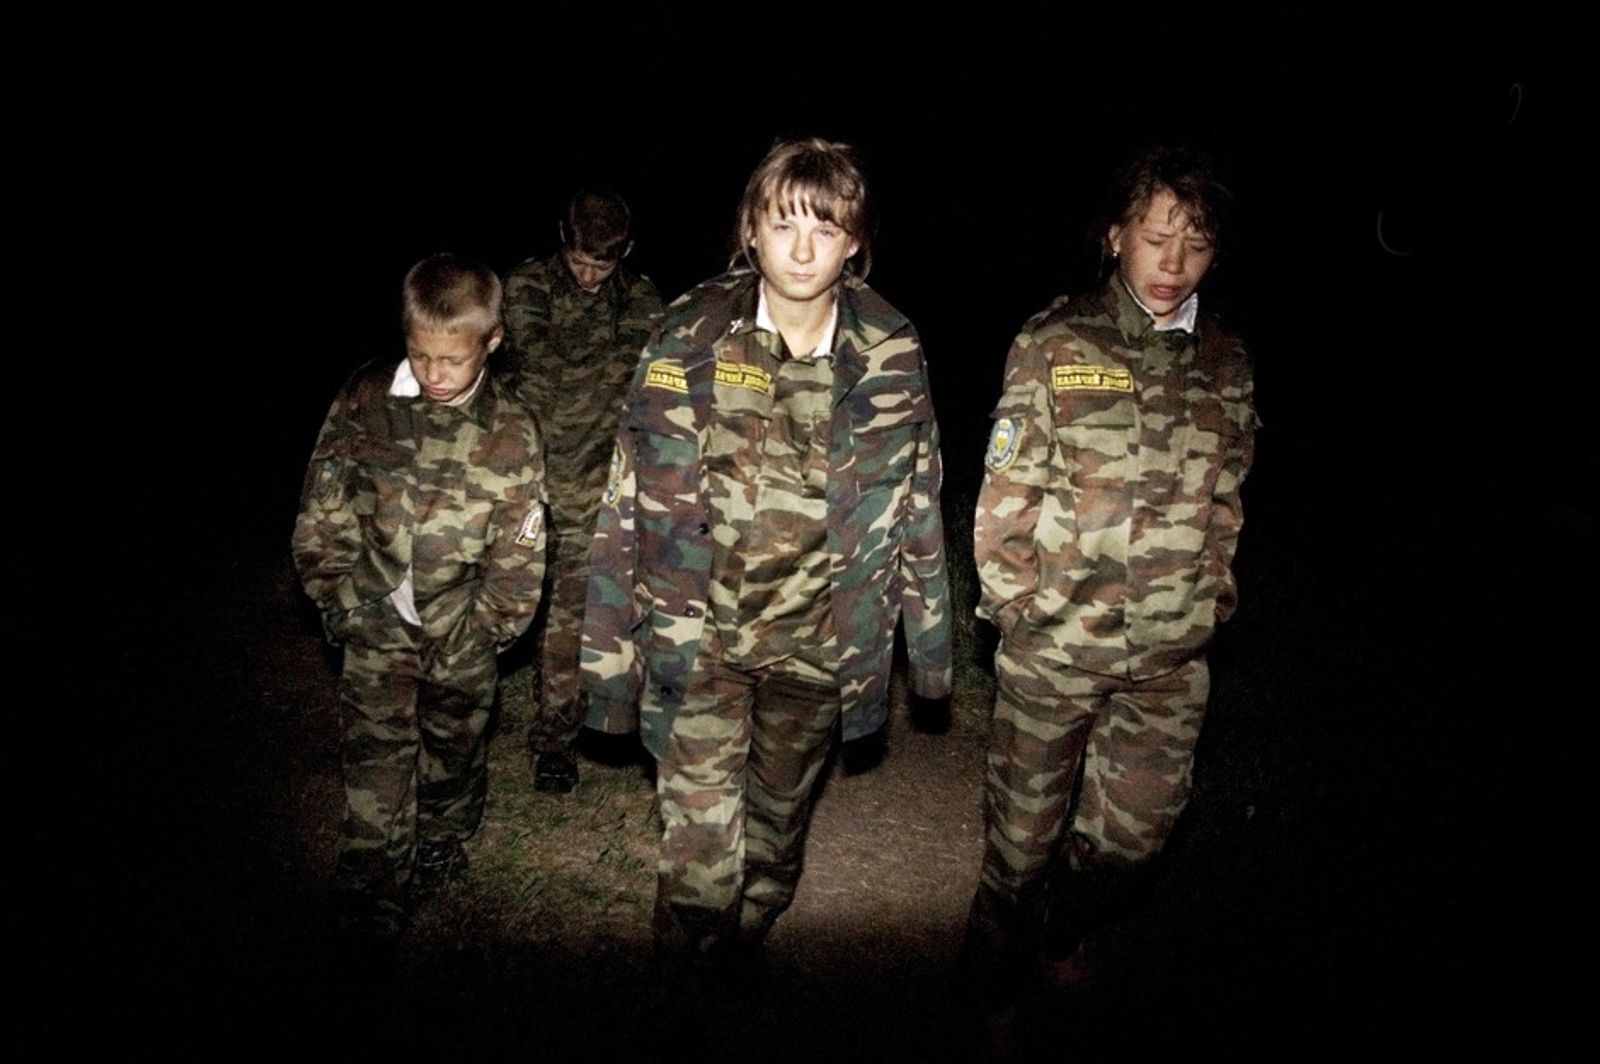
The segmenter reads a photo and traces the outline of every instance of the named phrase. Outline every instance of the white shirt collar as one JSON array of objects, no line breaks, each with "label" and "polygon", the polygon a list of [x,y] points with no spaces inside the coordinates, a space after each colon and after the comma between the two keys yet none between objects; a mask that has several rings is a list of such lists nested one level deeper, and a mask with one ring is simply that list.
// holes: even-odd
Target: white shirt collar
[{"label": "white shirt collar", "polygon": [[[807,355],[794,355],[798,357],[813,359],[832,356],[838,323],[839,311],[837,295],[835,295],[828,320],[820,336],[816,348]],[[765,283],[763,279],[758,286],[759,297],[756,318],[757,327],[776,334],[778,330],[771,316],[765,290]]]},{"label": "white shirt collar", "polygon": [[[397,397],[416,398],[422,394],[420,383],[415,376],[410,364],[409,358],[402,358],[395,372],[388,394]],[[481,386],[486,376],[487,366],[486,364],[475,380],[472,386],[460,395],[444,404],[453,407],[462,405],[471,400]]]},{"label": "white shirt collar", "polygon": [[1151,316],[1154,331],[1165,331],[1180,330],[1192,333],[1196,325],[1198,310],[1198,292],[1192,292],[1177,309],[1173,318],[1166,323],[1155,321],[1155,314],[1139,300],[1136,294],[1124,282],[1124,288],[1137,305]]}]

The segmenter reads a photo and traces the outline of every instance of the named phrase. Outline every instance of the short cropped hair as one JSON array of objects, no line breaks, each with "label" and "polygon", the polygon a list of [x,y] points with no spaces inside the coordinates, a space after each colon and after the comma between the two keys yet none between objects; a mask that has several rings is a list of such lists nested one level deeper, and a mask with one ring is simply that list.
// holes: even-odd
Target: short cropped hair
[{"label": "short cropped hair", "polygon": [[417,328],[454,332],[471,331],[486,341],[500,325],[503,291],[499,278],[489,267],[473,259],[450,253],[440,253],[421,260],[408,270],[403,283],[402,324],[408,333]]},{"label": "short cropped hair", "polygon": [[628,250],[631,230],[631,211],[622,196],[605,189],[589,188],[579,192],[569,203],[561,230],[563,242],[567,248],[601,261],[614,261],[623,257]]},{"label": "short cropped hair", "polygon": [[1159,191],[1165,189],[1171,192],[1195,228],[1214,244],[1218,244],[1232,200],[1231,192],[1217,180],[1211,160],[1203,153],[1186,145],[1158,145],[1145,148],[1127,161],[1117,173],[1103,223],[1098,227],[1102,250],[1108,251],[1107,234],[1111,226],[1125,226],[1141,217]]},{"label": "short cropped hair", "polygon": [[751,242],[758,216],[774,205],[782,217],[808,212],[820,220],[840,226],[858,243],[858,253],[846,267],[865,279],[871,264],[867,184],[854,149],[845,144],[814,138],[778,142],[752,173],[739,207],[734,238],[734,259],[742,257],[752,268],[760,268],[752,256]]}]

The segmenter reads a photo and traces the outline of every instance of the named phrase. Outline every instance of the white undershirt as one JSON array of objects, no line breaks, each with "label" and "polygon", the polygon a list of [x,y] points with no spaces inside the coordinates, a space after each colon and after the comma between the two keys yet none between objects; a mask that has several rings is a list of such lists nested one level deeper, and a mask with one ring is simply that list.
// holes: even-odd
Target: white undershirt
[{"label": "white undershirt", "polygon": [[[790,352],[793,357],[812,359],[832,356],[839,312],[837,295],[834,297],[828,320],[820,336],[816,348],[806,356]],[[756,318],[757,327],[773,333],[780,332],[772,319],[765,291],[765,283],[763,279],[758,286],[759,297]]]},{"label": "white undershirt", "polygon": [[[401,583],[387,596],[405,622],[420,627],[421,621],[415,605],[413,569],[409,563]],[[403,358],[397,368],[388,393],[396,397],[415,398],[421,395],[421,386],[412,369],[409,358]],[[471,400],[483,383],[487,369],[486,365],[480,372],[471,387],[443,405],[458,407]]]},{"label": "white undershirt", "polygon": [[[388,393],[394,397],[416,398],[422,394],[421,386],[412,369],[409,358],[400,360]],[[481,370],[471,387],[455,398],[442,404],[453,407],[462,405],[470,400],[480,388],[486,376],[487,364]]]},{"label": "white undershirt", "polygon": [[1149,309],[1123,281],[1125,289],[1138,306],[1151,316],[1154,331],[1165,331],[1180,330],[1193,333],[1195,327],[1198,311],[1198,292],[1192,292],[1176,310],[1173,317],[1165,324],[1157,321],[1155,313]]}]

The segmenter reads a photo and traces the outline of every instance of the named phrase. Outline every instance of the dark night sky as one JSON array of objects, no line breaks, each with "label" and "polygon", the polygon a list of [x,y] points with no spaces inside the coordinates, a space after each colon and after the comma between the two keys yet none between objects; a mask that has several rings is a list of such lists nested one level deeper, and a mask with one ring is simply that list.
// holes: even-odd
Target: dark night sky
[{"label": "dark night sky", "polygon": [[[108,423],[151,460],[101,485],[154,602],[172,572],[207,577],[237,558],[285,549],[301,470],[328,399],[356,364],[398,354],[398,281],[410,262],[439,249],[473,254],[502,270],[551,248],[564,196],[586,179],[618,186],[635,206],[639,265],[671,296],[723,268],[730,219],[747,174],[776,135],[817,133],[857,144],[868,164],[879,210],[873,285],[917,323],[928,352],[952,485],[973,482],[1008,340],[1027,315],[1088,278],[1082,232],[1108,166],[1139,141],[1181,133],[1212,144],[1239,198],[1239,226],[1206,290],[1251,342],[1264,422],[1239,568],[1245,606],[1233,655],[1270,645],[1318,670],[1279,727],[1294,745],[1331,748],[1306,788],[1349,789],[1348,822],[1328,835],[1332,847],[1370,831],[1430,884],[1470,875],[1438,930],[1497,939],[1491,955],[1455,940],[1450,957],[1537,962],[1577,895],[1542,866],[1566,841],[1578,800],[1577,726],[1553,676],[1585,650],[1552,615],[1550,572],[1593,542],[1594,459],[1568,406],[1590,382],[1551,391],[1531,353],[1546,346],[1532,307],[1563,104],[1523,25],[1401,26],[1344,13],[1204,19],[1184,13],[1141,25],[1044,6],[985,5],[986,19],[937,20],[896,4],[859,32],[844,14],[644,20],[557,5],[560,17],[508,19],[465,34],[444,17],[384,19],[381,33],[280,14],[205,28],[206,48],[154,47],[173,27],[129,27],[141,40],[106,67],[115,85],[85,118],[83,150],[99,176],[86,238],[117,290],[114,316],[73,352],[74,368],[101,381]],[[1375,239],[1380,210],[1391,245],[1409,254],[1388,255]]]},{"label": "dark night sky", "polygon": [[[1022,320],[1059,292],[1085,286],[1084,227],[1107,168],[1133,144],[1178,133],[1212,144],[1239,196],[1241,225],[1207,290],[1253,343],[1271,454],[1305,474],[1347,476],[1328,440],[1381,437],[1428,450],[1443,444],[1461,380],[1447,379],[1426,307],[1525,284],[1520,265],[1546,132],[1554,126],[1550,87],[1526,67],[1514,28],[1486,26],[1444,42],[1427,32],[1332,16],[1172,17],[1155,28],[1076,14],[1010,14],[980,22],[931,20],[904,6],[905,19],[878,18],[874,32],[850,35],[780,20],[562,19],[508,21],[479,43],[434,47],[442,27],[417,18],[380,37],[309,29],[287,16],[230,28],[227,47],[142,65],[132,90],[109,101],[112,139],[129,149],[105,206],[127,269],[185,308],[140,313],[133,344],[212,399],[202,404],[237,445],[205,449],[206,472],[225,485],[245,460],[292,506],[293,477],[332,391],[357,363],[394,352],[397,279],[417,257],[446,248],[475,255],[502,269],[550,249],[563,198],[583,180],[607,181],[631,197],[639,223],[637,261],[670,296],[723,267],[730,217],[747,173],[776,135],[818,133],[858,144],[870,168],[879,209],[874,284],[917,322],[934,368],[939,414],[953,445],[975,452],[1009,339]],[[127,387],[159,406],[175,384],[167,373],[136,373]],[[1387,256],[1374,239],[1380,209],[1392,243],[1413,255]],[[1398,463],[1367,460],[1359,475],[1391,477]],[[166,442],[192,450],[187,419]],[[225,526],[256,514],[217,509]],[[180,326],[197,310],[204,327]]]}]

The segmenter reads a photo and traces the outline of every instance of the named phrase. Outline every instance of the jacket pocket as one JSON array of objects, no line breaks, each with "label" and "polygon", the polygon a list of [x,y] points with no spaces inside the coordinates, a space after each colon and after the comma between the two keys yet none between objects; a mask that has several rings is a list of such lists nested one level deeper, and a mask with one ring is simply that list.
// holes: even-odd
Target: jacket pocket
[{"label": "jacket pocket", "polygon": [[[628,411],[622,428],[631,437],[636,487],[636,513],[643,516],[651,511],[671,511],[695,505],[699,496],[701,461],[698,435],[692,427],[680,424],[654,406],[643,406]],[[686,417],[689,412],[686,404],[679,412]]]},{"label": "jacket pocket", "polygon": [[855,432],[853,441],[854,461],[857,482],[862,492],[880,488],[890,488],[908,481],[914,470],[918,437],[921,427],[920,423],[886,426],[876,426]]},{"label": "jacket pocket", "polygon": [[1182,500],[1195,504],[1203,509],[1212,503],[1223,466],[1240,448],[1244,430],[1238,420],[1239,415],[1219,399],[1209,399],[1195,405],[1189,424],[1185,425],[1176,442],[1180,450],[1181,463],[1178,489]]},{"label": "jacket pocket", "polygon": [[1111,398],[1095,393],[1063,393],[1063,399],[1058,401],[1055,437],[1063,468],[1076,494],[1088,491],[1115,489],[1120,492],[1135,470],[1129,451],[1136,429],[1137,417],[1133,399],[1123,397]]}]

